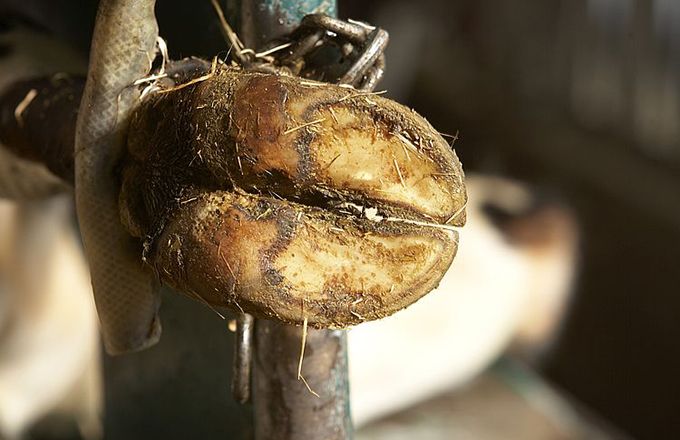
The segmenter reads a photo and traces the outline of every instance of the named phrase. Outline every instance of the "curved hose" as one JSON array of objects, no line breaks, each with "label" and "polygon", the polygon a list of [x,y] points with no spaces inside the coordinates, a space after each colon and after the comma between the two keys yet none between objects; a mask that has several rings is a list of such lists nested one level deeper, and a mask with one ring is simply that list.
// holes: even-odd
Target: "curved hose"
[{"label": "curved hose", "polygon": [[114,177],[114,171],[125,144],[125,134],[130,113],[138,99],[138,92],[132,83],[146,74],[154,57],[157,28],[154,13],[155,0],[102,0],[98,10],[91,49],[88,75],[78,117],[76,130],[75,179],[77,211],[86,253],[89,262],[95,299],[107,353],[116,354],[143,349],[155,343],[160,336],[160,325],[157,315],[160,297],[153,275],[143,269],[141,245],[122,228],[118,208],[118,183]]}]

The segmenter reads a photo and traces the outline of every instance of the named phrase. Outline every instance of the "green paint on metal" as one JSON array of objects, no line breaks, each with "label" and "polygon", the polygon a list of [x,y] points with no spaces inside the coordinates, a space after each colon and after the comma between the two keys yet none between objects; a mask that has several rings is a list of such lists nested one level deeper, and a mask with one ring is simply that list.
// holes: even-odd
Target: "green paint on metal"
[{"label": "green paint on metal", "polygon": [[261,0],[261,9],[271,14],[275,14],[289,23],[298,23],[305,15],[315,13],[323,13],[334,17],[337,16],[337,2],[334,0]]}]

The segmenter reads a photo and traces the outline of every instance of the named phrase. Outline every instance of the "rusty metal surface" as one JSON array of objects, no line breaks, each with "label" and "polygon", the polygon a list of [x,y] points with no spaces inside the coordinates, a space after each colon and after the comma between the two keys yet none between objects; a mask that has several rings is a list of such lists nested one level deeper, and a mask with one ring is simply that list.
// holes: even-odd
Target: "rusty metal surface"
[{"label": "rusty metal surface", "polygon": [[336,440],[353,438],[349,404],[349,389],[347,381],[346,335],[343,331],[331,330],[309,330],[307,337],[302,369],[302,378],[298,380],[298,369],[303,329],[265,320],[257,320],[255,334],[257,347],[253,363],[254,369],[253,400],[255,419],[255,439],[260,440],[319,439]]}]

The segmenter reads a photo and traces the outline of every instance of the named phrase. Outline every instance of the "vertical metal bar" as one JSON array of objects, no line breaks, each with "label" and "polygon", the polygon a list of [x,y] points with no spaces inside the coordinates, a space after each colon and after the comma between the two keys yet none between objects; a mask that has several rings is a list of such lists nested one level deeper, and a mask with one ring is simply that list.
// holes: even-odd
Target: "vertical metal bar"
[{"label": "vertical metal bar", "polygon": [[234,358],[231,387],[233,396],[236,401],[242,404],[247,403],[250,399],[251,391],[252,352],[254,319],[252,315],[241,312],[236,321],[236,338],[234,346]]},{"label": "vertical metal bar", "polygon": [[[349,389],[347,377],[347,342],[345,332],[334,330],[309,330],[306,339],[306,349],[300,378],[298,374],[303,329],[265,320],[257,320],[255,324],[255,343],[253,369],[253,404],[256,440],[322,439],[337,440],[347,440],[352,438],[352,427],[349,404]],[[256,49],[266,42],[292,31],[305,14],[322,13],[333,16],[337,14],[336,0],[238,0],[236,12],[239,34],[246,46]]]},{"label": "vertical metal bar", "polygon": [[346,332],[337,330],[310,330],[307,335],[305,355],[300,379],[298,379],[298,366],[302,336],[302,328],[264,320],[257,320],[255,332],[256,343],[254,361],[253,407],[255,423],[255,440],[323,439],[328,440],[345,440],[353,438],[349,404],[349,390],[347,378]]}]

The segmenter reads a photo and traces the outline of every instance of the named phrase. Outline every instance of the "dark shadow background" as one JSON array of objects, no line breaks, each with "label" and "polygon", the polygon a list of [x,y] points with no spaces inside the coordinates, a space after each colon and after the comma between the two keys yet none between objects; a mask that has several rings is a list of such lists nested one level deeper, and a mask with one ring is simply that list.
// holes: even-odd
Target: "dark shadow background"
[{"label": "dark shadow background", "polygon": [[[655,439],[680,438],[680,350],[680,144],[680,2],[673,0],[418,0],[340,1],[340,16],[357,18],[388,29],[391,35],[387,75],[381,87],[401,102],[415,108],[443,133],[461,133],[456,149],[467,171],[498,173],[527,181],[560,195],[575,209],[582,228],[582,256],[576,296],[559,340],[539,366],[553,383],[635,438]],[[208,1],[162,1],[158,2],[159,23],[174,56],[227,53]],[[96,1],[0,0],[0,9],[20,11],[87,51]]]}]

